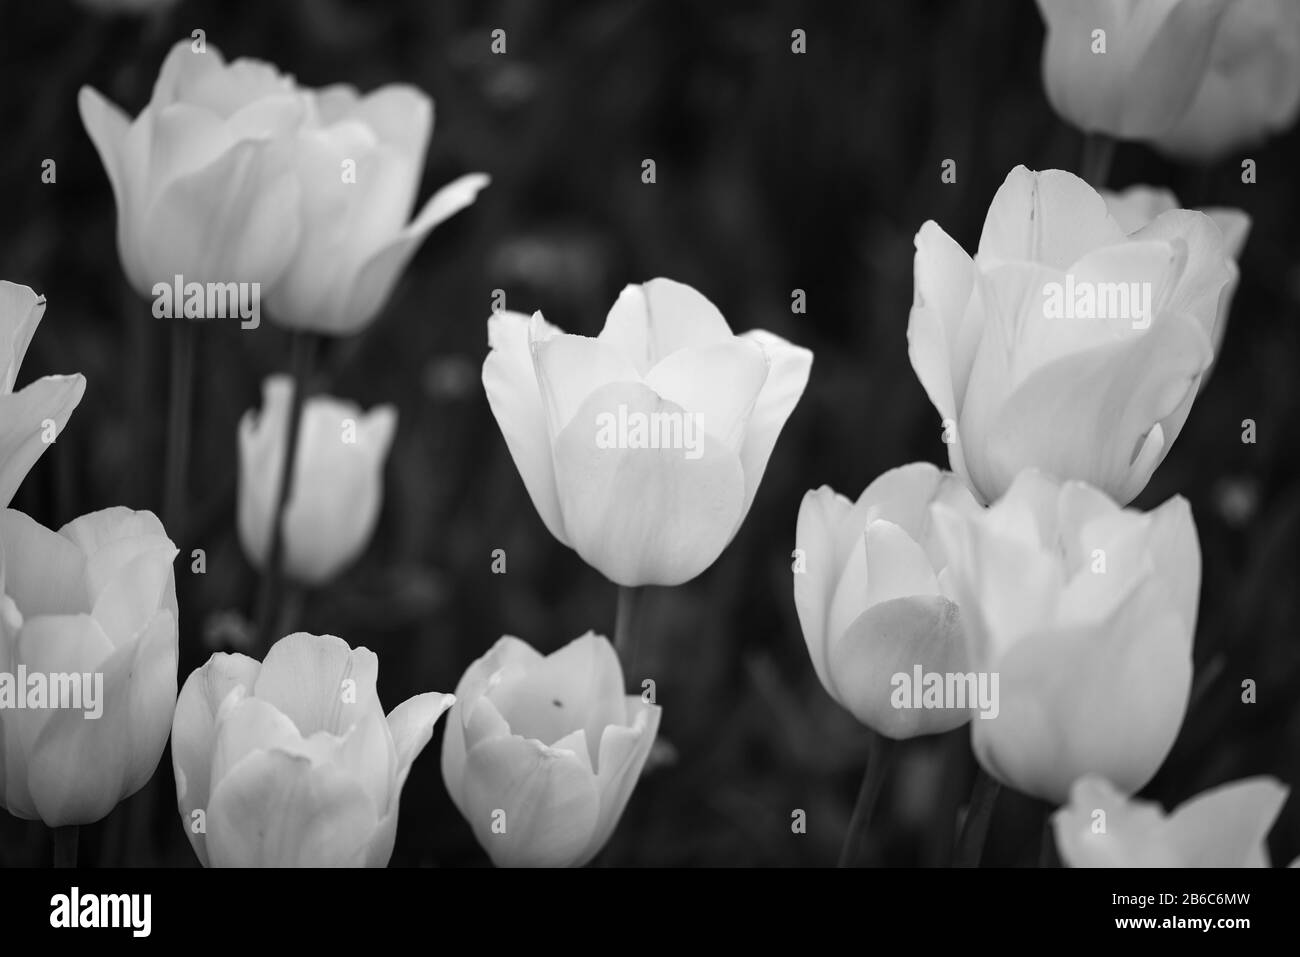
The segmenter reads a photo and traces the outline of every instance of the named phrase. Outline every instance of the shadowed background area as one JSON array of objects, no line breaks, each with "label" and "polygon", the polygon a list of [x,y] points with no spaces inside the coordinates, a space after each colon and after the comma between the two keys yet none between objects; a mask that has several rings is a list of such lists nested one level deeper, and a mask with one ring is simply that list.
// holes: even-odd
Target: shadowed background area
[{"label": "shadowed background area", "polygon": [[[331,586],[306,596],[298,626],[375,650],[386,708],[422,690],[452,691],[463,670],[504,633],[549,651],[589,629],[612,634],[616,588],[548,535],[509,456],[479,383],[493,293],[570,331],[595,335],[622,285],[664,275],[693,285],[715,302],[736,331],[764,327],[816,353],[811,382],[775,449],[749,518],[716,565],[687,586],[649,592],[630,688],[651,677],[664,710],[659,747],[599,865],[817,866],[835,863],[862,772],[868,733],[828,698],[811,669],[792,603],[790,557],[801,495],[824,483],[853,498],[883,470],[918,459],[947,465],[939,421],[908,364],[905,335],[912,294],[912,237],[927,218],[972,250],[992,195],[1012,166],[1077,168],[1082,138],[1049,110],[1038,74],[1043,28],[1033,3],[982,3],[396,2],[184,0],[146,19],[102,15],[62,0],[38,3],[0,2],[0,277],[32,286],[50,301],[22,375],[83,372],[88,392],[56,446],[34,469],[12,504],[55,529],[82,512],[117,504],[160,510],[167,352],[163,326],[127,288],[116,253],[113,193],[76,111],[77,88],[90,83],[133,115],[143,106],[167,48],[199,27],[225,56],[267,58],[308,85],[414,83],[436,100],[436,122],[420,200],[461,172],[488,171],[493,185],[423,245],[378,322],[359,337],[330,343],[319,387],[366,406],[392,401],[401,410],[379,528],[365,557]],[[1255,220],[1220,360],[1170,455],[1135,505],[1147,509],[1180,492],[1192,502],[1204,564],[1193,705],[1171,757],[1144,794],[1169,806],[1221,782],[1263,772],[1300,786],[1300,570],[1296,427],[1300,412],[1300,229],[1296,218],[1300,141],[1294,132],[1244,153],[1258,162],[1258,183],[1243,185],[1237,159],[1206,169],[1173,165],[1139,145],[1120,146],[1110,183],[1168,185],[1186,205],[1241,206]],[[258,583],[234,535],[236,424],[269,372],[287,368],[286,336],[266,321],[255,331],[215,322],[201,331],[190,490],[191,527],[180,535],[181,681],[213,651],[238,647],[232,614],[250,615]],[[971,789],[967,730],[905,745],[877,812],[875,862],[904,865],[946,862],[957,810]],[[151,785],[83,834],[83,862],[192,865],[166,754]],[[484,865],[488,861],[445,793],[439,768],[441,726],[406,783],[393,865]],[[1047,805],[1011,795],[998,804],[985,862],[1037,862]],[[0,813],[0,865],[44,864],[50,859],[46,829]],[[1292,797],[1270,839],[1274,861],[1300,855],[1300,798]],[[206,575],[190,574],[191,549],[206,550]],[[807,54],[790,52],[794,28],[807,31]],[[1257,681],[1257,704],[1241,703],[1242,680]],[[494,28],[506,30],[507,53],[489,52]],[[792,290],[806,291],[807,314],[791,313]],[[57,161],[57,182],[41,183],[43,159]],[[946,158],[956,160],[957,183],[939,180]],[[1257,443],[1241,442],[1245,418],[1257,422]],[[657,183],[641,182],[645,158],[656,160]],[[491,573],[496,548],[507,553],[507,573]],[[806,811],[807,833],[792,833],[794,810]]]}]

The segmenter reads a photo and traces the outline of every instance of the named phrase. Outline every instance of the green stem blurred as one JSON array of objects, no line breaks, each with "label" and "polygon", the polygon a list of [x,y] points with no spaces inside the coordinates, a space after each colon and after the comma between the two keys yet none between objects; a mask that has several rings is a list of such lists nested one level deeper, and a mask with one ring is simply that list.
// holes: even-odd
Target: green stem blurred
[{"label": "green stem blurred", "polygon": [[79,835],[79,827],[74,825],[51,828],[53,843],[53,867],[58,868],[73,868],[77,866]]},{"label": "green stem blurred", "polygon": [[642,603],[643,588],[638,587],[619,586],[618,591],[614,645],[625,673],[631,670],[634,662],[638,635],[635,626],[635,620],[637,612]]},{"label": "green stem blurred", "polygon": [[838,863],[839,868],[864,866],[871,819],[897,749],[897,742],[873,731],[866,768]]},{"label": "green stem blurred", "polygon": [[315,333],[299,331],[293,334],[290,347],[291,359],[292,394],[287,432],[278,487],[273,510],[270,543],[261,583],[256,621],[258,640],[265,650],[279,637],[273,634],[283,579],[283,519],[293,483],[303,406],[314,364],[315,353],[320,340]]},{"label": "green stem blurred", "polygon": [[197,343],[197,328],[190,320],[172,319],[171,324],[171,362],[169,379],[168,430],[164,469],[163,524],[169,537],[179,546],[185,541],[186,482],[189,456],[194,388],[194,372]]},{"label": "green stem blurred", "polygon": [[1099,190],[1105,188],[1116,148],[1116,140],[1104,134],[1092,133],[1085,136],[1080,164],[1080,176],[1095,189]]},{"label": "green stem blurred", "polygon": [[964,825],[959,838],[956,856],[956,867],[979,867],[994,807],[1002,786],[981,768],[978,772],[972,792]]}]

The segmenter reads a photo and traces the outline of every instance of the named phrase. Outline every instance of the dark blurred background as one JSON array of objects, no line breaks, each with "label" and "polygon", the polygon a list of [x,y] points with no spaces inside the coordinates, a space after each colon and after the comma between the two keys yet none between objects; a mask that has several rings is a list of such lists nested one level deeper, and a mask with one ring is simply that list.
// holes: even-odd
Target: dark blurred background
[{"label": "dark blurred background", "polygon": [[[77,88],[90,83],[133,115],[143,107],[167,48],[199,27],[226,56],[267,58],[308,85],[413,83],[436,99],[436,123],[420,200],[461,172],[486,170],[494,180],[474,206],[431,234],[374,327],[329,349],[323,386],[340,397],[400,406],[381,525],[365,558],[330,587],[307,596],[300,626],[376,650],[385,707],[425,690],[451,691],[465,667],[506,632],[549,652],[588,629],[612,633],[616,588],[550,537],[531,504],[484,398],[479,378],[493,289],[569,331],[595,335],[622,285],[664,275],[693,285],[713,300],[737,331],[764,327],[815,351],[811,384],[780,438],[748,520],[714,567],[686,586],[650,593],[631,687],[652,676],[664,713],[659,746],[600,864],[821,866],[835,863],[864,765],[868,734],[826,696],[810,665],[791,599],[790,555],[801,495],[824,482],[853,498],[880,472],[918,458],[947,465],[938,420],[908,364],[905,335],[912,294],[912,236],[930,218],[972,250],[992,195],[1012,166],[1077,168],[1082,137],[1053,116],[1039,82],[1042,25],[1034,3],[597,2],[184,0],[147,17],[103,15],[65,0],[0,0],[0,276],[47,294],[49,307],[22,372],[23,383],[48,372],[84,372],[88,392],[59,441],[30,474],[13,505],[56,528],[80,513],[116,504],[160,510],[167,348],[163,329],[138,320],[150,307],[129,293],[116,255],[113,193],[75,109]],[[1185,205],[1239,205],[1255,219],[1219,364],[1170,455],[1136,505],[1148,508],[1179,492],[1192,502],[1205,563],[1193,704],[1174,752],[1145,794],[1170,806],[1218,783],[1265,772],[1300,786],[1297,420],[1300,415],[1300,223],[1295,180],[1300,142],[1294,132],[1253,150],[1259,182],[1243,186],[1236,157],[1208,170],[1170,164],[1139,145],[1121,145],[1110,182],[1169,185]],[[266,321],[255,333],[218,323],[202,330],[190,508],[193,526],[180,541],[181,678],[239,634],[221,623],[251,610],[257,584],[234,535],[235,426],[269,372],[287,367],[286,337]],[[971,788],[968,731],[907,743],[878,810],[876,863],[944,863],[957,808]],[[82,862],[191,865],[166,754],[150,787],[83,834]],[[439,769],[441,726],[405,786],[394,865],[482,865],[488,862],[446,795]],[[1035,863],[1048,806],[1009,795],[998,804],[985,862]],[[0,865],[48,862],[46,829],[0,813]],[[1275,863],[1300,855],[1300,797],[1292,797],[1271,840]],[[187,555],[206,549],[207,575],[190,575]],[[1241,704],[1242,679],[1258,682],[1258,704]],[[508,574],[491,574],[492,549],[506,549]],[[1242,419],[1257,421],[1258,444],[1241,444]],[[490,32],[506,30],[507,54],[491,55]],[[943,159],[957,160],[957,184],[940,183]],[[42,159],[57,160],[57,183],[40,182]],[[793,289],[806,290],[807,314],[791,314]],[[791,53],[793,29],[807,31],[807,54]],[[807,834],[791,833],[793,810],[807,811]],[[641,183],[644,158],[657,161],[657,183]]]}]

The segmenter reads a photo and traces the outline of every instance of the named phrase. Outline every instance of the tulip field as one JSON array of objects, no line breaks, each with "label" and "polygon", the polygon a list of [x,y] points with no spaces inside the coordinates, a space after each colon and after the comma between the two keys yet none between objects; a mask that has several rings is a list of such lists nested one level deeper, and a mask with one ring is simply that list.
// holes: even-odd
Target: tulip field
[{"label": "tulip field", "polygon": [[[51,928],[128,927],[149,936],[143,899],[119,914],[91,873],[168,868],[1300,868],[1300,179],[1300,5],[1286,0],[1049,0],[836,4],[55,0],[0,8],[0,496],[0,868],[80,868],[38,917]],[[1141,881],[1109,881],[1090,908],[1107,925],[1155,916],[1181,929],[1250,927],[1249,885]]]}]

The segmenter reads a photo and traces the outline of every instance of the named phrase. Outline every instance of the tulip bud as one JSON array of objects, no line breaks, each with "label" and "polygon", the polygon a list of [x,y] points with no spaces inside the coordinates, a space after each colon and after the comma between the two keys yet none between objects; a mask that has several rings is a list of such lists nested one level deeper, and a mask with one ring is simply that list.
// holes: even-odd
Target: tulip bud
[{"label": "tulip bud", "polygon": [[482,371],[489,403],[535,507],[551,534],[618,585],[676,585],[689,580],[711,565],[735,534],[750,507],[777,438],[807,384],[812,354],[764,331],[735,336],[716,307],[691,287],[662,278],[624,289],[596,338],[565,334],[542,318],[501,311],[488,320],[490,350]]},{"label": "tulip bud", "polygon": [[623,675],[616,653],[605,638],[590,632],[546,657],[518,639],[504,636],[466,671],[459,683],[443,743],[442,773],[449,794],[496,866],[582,866],[608,841],[634,788],[657,734],[661,709],[637,696],[623,694]]},{"label": "tulip bud", "polygon": [[1122,509],[1100,492],[1080,482],[1059,483],[1036,471],[1025,470],[1001,500],[983,512],[968,514],[936,502],[931,514],[947,553],[949,581],[960,607],[970,666],[1000,676],[1000,708],[996,719],[972,721],[972,745],[979,763],[998,781],[1045,800],[1062,802],[1074,780],[1088,773],[1102,774],[1127,794],[1135,792],[1151,779],[1172,747],[1188,703],[1191,679],[1191,651],[1200,585],[1200,552],[1188,502],[1177,496],[1149,514]]},{"label": "tulip bud", "polygon": [[150,102],[134,121],[94,90],[83,86],[78,100],[82,121],[100,156],[113,189],[118,213],[118,251],[128,279],[139,296],[151,297],[156,283],[172,284],[179,275],[185,283],[256,283],[269,289],[291,260],[300,235],[297,185],[287,136],[307,118],[310,106],[291,79],[260,60],[239,59],[227,65],[214,46],[197,51],[188,39],[173,46],[161,69]]},{"label": "tulip bud", "polygon": [[[361,555],[373,533],[382,506],[382,471],[396,427],[396,408],[385,404],[363,415],[358,405],[325,396],[312,396],[304,403],[290,490],[283,521],[283,561],[287,576],[306,585],[322,585]],[[287,376],[270,376],[263,384],[263,411],[248,410],[239,423],[238,529],[243,550],[255,568],[265,568],[286,445],[293,386]]]},{"label": "tulip bud", "polygon": [[424,166],[433,124],[433,104],[419,89],[391,84],[363,97],[352,87],[338,85],[310,93],[311,119],[292,141],[293,164],[299,187],[299,213],[303,226],[300,242],[279,285],[268,299],[268,309],[282,326],[333,335],[354,334],[369,324],[386,302],[407,263],[433,228],[470,204],[490,180],[484,173],[467,174],[438,190],[409,223]]},{"label": "tulip bud", "polygon": [[14,384],[28,346],[45,311],[45,300],[27,287],[0,280],[0,508],[8,505],[26,474],[49,445],[55,441],[84,394],[85,380],[81,374],[43,377],[14,393]]},{"label": "tulip bud", "polygon": [[1055,169],[1036,173],[1019,166],[1011,172],[991,203],[975,257],[970,257],[934,222],[927,222],[916,236],[915,293],[908,327],[909,359],[944,423],[951,465],[984,503],[998,499],[1021,469],[1035,468],[1096,486],[1125,504],[1143,489],[1179,434],[1212,356],[1221,299],[1237,270],[1223,233],[1205,213],[1170,209],[1130,235],[1108,211],[1105,199],[1078,177]]},{"label": "tulip bud", "polygon": [[369,649],[351,649],[338,637],[295,633],[276,642],[261,663],[240,654],[215,654],[188,678],[177,701],[172,730],[172,752],[180,815],[193,849],[205,867],[386,866],[393,850],[401,792],[411,766],[429,741],[437,719],[455,700],[449,695],[430,692],[407,699],[385,717],[376,690],[378,659]]},{"label": "tulip bud", "polygon": [[1058,114],[1085,132],[1105,134],[1123,139],[1150,139],[1169,130],[1192,103],[1208,69],[1216,32],[1230,0],[1037,0],[1047,29],[1041,68],[1048,100]]},{"label": "tulip bud", "polygon": [[888,471],[870,484],[855,503],[825,487],[806,493],[798,516],[794,586],[795,607],[815,671],[829,694],[863,723],[886,736],[898,739],[946,731],[967,723],[973,703],[934,709],[896,706],[894,676],[902,674],[910,680],[916,666],[925,674],[967,673],[958,607],[943,587],[947,561],[930,520],[929,504],[940,500],[965,513],[980,509],[959,479],[921,462]]},{"label": "tulip bud", "polygon": [[0,514],[0,781],[0,803],[18,817],[41,820],[53,827],[97,822],[143,786],[153,774],[167,740],[177,687],[177,608],[172,564],[177,552],[155,515],[119,507],[83,515],[54,533],[13,509]]},{"label": "tulip bud", "polygon": [[1272,778],[1256,777],[1223,785],[1201,793],[1166,815],[1157,804],[1128,798],[1104,778],[1090,775],[1076,780],[1070,791],[1070,803],[1055,812],[1052,819],[1057,845],[1063,861],[1071,867],[1204,867],[1233,868],[1269,866],[1266,837],[1288,796],[1288,789]]}]

